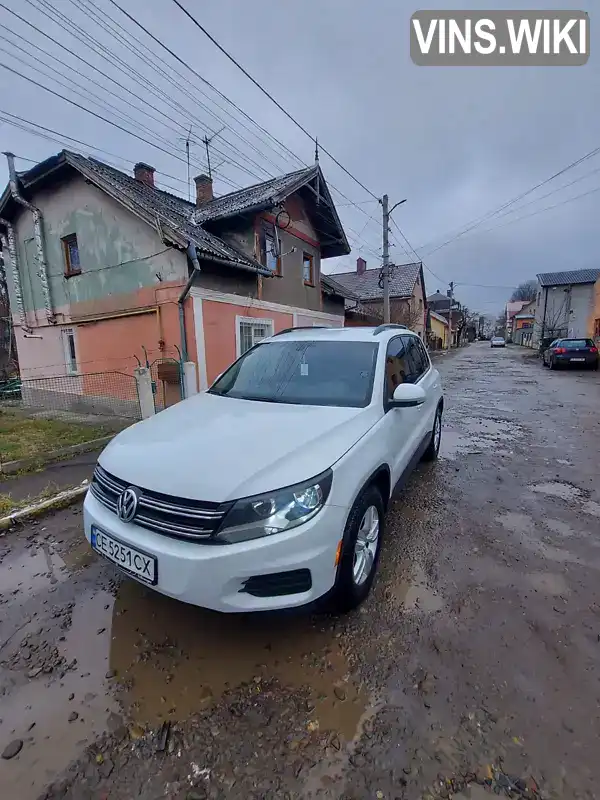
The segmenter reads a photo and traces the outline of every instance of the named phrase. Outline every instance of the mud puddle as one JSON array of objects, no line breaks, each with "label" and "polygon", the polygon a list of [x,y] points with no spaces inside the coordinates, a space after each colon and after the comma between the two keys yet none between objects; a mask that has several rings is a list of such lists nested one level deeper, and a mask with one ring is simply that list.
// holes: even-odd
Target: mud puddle
[{"label": "mud puddle", "polygon": [[484,445],[476,441],[471,437],[462,434],[455,430],[444,427],[440,446],[439,457],[453,460],[462,455],[483,453]]},{"label": "mud puddle", "polygon": [[153,592],[131,581],[124,581],[118,593],[114,610],[109,668],[117,672],[120,687],[119,697],[127,714],[140,725],[156,725],[167,719],[182,720],[212,707],[225,692],[246,684],[254,685],[259,693],[262,680],[276,678],[282,684],[293,689],[310,691],[310,709],[312,724],[315,728],[336,730],[344,739],[352,740],[368,699],[364,690],[349,679],[347,662],[329,622],[322,619],[320,625],[307,617],[286,615],[252,616],[222,615],[182,604]]},{"label": "mud puddle", "polygon": [[[0,797],[14,798],[17,786],[19,800],[35,800],[50,781],[81,753],[84,747],[107,729],[109,714],[118,710],[111,695],[107,673],[110,633],[103,627],[113,602],[112,595],[99,591],[80,598],[73,609],[69,630],[60,635],[60,630],[49,632],[63,661],[61,672],[34,669],[27,671],[3,668],[0,674],[0,685],[4,693],[1,703],[0,750],[15,739],[24,742],[21,751],[14,759],[0,761]],[[18,654],[36,647],[33,643],[35,636],[17,634],[15,646]]]},{"label": "mud puddle", "polygon": [[16,595],[22,592],[29,594],[51,586],[67,579],[69,575],[65,562],[54,550],[52,546],[44,544],[40,547],[28,549],[18,549],[13,552],[9,550],[0,560],[0,598],[4,599],[11,595]]},{"label": "mud puddle", "polygon": [[392,586],[387,590],[390,600],[401,607],[405,612],[418,612],[431,613],[441,610],[444,604],[443,598],[428,585],[427,575],[420,565],[414,564],[411,568],[411,574],[409,579]]},{"label": "mud puddle", "polygon": [[584,496],[584,492],[577,487],[567,482],[552,481],[530,485],[531,491],[536,493],[543,494],[549,497],[554,497],[566,501],[580,501]]}]

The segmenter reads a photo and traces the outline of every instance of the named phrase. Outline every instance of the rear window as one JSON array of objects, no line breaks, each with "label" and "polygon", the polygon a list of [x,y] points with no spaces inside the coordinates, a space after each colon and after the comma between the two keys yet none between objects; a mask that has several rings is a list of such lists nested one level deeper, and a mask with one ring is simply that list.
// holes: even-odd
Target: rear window
[{"label": "rear window", "polygon": [[594,347],[594,342],[590,339],[564,339],[559,342],[558,345],[559,346],[567,348],[577,348]]}]

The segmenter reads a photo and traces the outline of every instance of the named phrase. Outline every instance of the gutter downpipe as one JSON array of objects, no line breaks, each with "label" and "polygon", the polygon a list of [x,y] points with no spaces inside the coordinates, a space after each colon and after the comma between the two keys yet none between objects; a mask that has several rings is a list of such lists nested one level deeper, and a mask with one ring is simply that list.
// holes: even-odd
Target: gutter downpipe
[{"label": "gutter downpipe", "polygon": [[9,178],[9,184],[12,197],[21,205],[31,211],[34,225],[34,233],[36,244],[39,266],[38,274],[42,287],[45,309],[47,318],[50,322],[54,321],[54,316],[50,292],[48,274],[48,267],[45,249],[43,230],[43,222],[42,215],[39,209],[27,201],[20,195],[14,161],[15,156],[10,152],[4,152],[8,162]]},{"label": "gutter downpipe", "polygon": [[185,287],[178,300],[180,332],[181,347],[182,359],[184,363],[188,361],[188,354],[186,328],[185,321],[184,304],[196,276],[201,270],[195,246],[189,241],[186,251],[187,257],[193,268]]},{"label": "gutter downpipe", "polygon": [[13,225],[6,219],[0,218],[0,224],[6,228],[7,232],[7,236],[0,234],[0,240],[4,251],[7,251],[11,262],[13,286],[16,304],[21,324],[23,331],[27,331],[28,327],[25,312],[20,279],[19,260]]}]

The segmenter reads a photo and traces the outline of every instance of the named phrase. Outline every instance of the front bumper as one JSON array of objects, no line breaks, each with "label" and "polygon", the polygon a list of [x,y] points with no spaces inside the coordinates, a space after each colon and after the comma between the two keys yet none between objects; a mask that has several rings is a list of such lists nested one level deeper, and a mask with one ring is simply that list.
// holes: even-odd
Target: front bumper
[{"label": "front bumper", "polygon": [[[325,506],[315,518],[286,533],[231,545],[211,545],[185,541],[158,534],[130,523],[124,523],[112,512],[100,503],[88,491],[84,504],[84,525],[86,539],[90,542],[92,524],[122,542],[158,558],[158,583],[150,588],[184,602],[222,612],[249,612],[293,608],[311,603],[323,596],[333,587],[336,573],[335,561],[338,542],[342,538],[347,512],[338,506]],[[310,590],[290,594],[271,596],[254,596],[244,590],[246,582],[252,577],[305,569],[310,570]]]}]

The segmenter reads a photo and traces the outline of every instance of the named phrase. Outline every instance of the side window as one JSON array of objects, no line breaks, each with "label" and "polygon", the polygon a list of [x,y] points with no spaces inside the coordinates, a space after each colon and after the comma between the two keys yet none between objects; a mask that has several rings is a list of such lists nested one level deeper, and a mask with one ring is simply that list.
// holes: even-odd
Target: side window
[{"label": "side window", "polygon": [[407,377],[406,356],[404,343],[401,337],[393,338],[388,344],[386,353],[385,376],[385,400],[391,400],[396,387],[402,383],[407,382]]},{"label": "side window", "polygon": [[424,373],[428,367],[426,367],[420,349],[420,340],[416,337],[410,337],[404,337],[406,368],[406,381],[410,383],[416,383]]},{"label": "side window", "polygon": [[423,342],[420,338],[417,343],[420,351],[422,360],[423,368],[423,372],[427,372],[430,367],[430,361],[428,353]]}]

